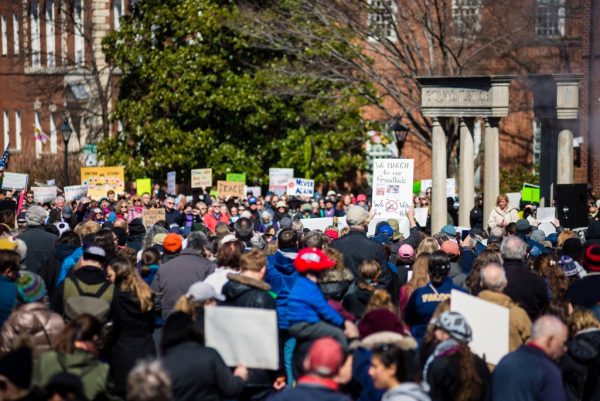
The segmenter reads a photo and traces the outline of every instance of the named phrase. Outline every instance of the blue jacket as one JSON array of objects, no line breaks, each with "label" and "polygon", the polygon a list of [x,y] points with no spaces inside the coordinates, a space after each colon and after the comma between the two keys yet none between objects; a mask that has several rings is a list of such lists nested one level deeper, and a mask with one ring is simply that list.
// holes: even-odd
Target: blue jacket
[{"label": "blue jacket", "polygon": [[84,253],[84,247],[80,247],[74,251],[71,255],[66,257],[63,262],[58,276],[57,281],[55,284],[55,288],[58,288],[60,284],[64,281],[68,274],[70,270],[77,262]]},{"label": "blue jacket", "polygon": [[16,283],[7,279],[3,276],[0,276],[0,328],[2,325],[12,312],[14,308],[16,303],[17,293],[17,288]]},{"label": "blue jacket", "polygon": [[289,329],[289,322],[287,316],[287,309],[289,294],[297,277],[299,276],[293,264],[297,250],[293,249],[287,249],[283,250],[279,250],[274,254],[267,257],[267,270],[265,280],[271,287],[271,290],[277,294],[276,302],[276,306],[278,317],[278,327],[281,329]]},{"label": "blue jacket", "polygon": [[492,400],[545,401],[566,401],[561,373],[557,365],[541,350],[528,344],[521,346],[515,351],[502,358],[494,371],[492,379]]},{"label": "blue jacket", "polygon": [[289,295],[287,315],[290,327],[300,322],[315,323],[322,321],[341,327],[344,325],[344,318],[328,304],[317,283],[313,282],[304,276],[298,275],[296,280]]},{"label": "blue jacket", "polygon": [[440,302],[450,298],[450,294],[453,289],[465,292],[465,290],[453,284],[450,279],[445,278],[441,285],[433,290],[433,286],[430,282],[424,286],[417,289],[413,292],[407,304],[405,311],[405,320],[411,327],[411,333],[420,344],[425,333],[428,324],[435,310]]}]

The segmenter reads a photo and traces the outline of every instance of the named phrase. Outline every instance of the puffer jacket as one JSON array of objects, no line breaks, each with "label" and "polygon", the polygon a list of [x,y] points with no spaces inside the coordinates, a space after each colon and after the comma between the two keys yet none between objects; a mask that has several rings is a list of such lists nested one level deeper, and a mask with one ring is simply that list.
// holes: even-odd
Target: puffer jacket
[{"label": "puffer jacket", "polygon": [[0,355],[4,355],[10,351],[18,337],[26,336],[32,339],[33,345],[32,350],[34,359],[42,353],[51,349],[51,344],[57,336],[65,328],[65,323],[60,315],[51,311],[45,304],[39,303],[29,303],[21,306],[10,315],[8,319],[4,324],[0,333]]},{"label": "puffer jacket", "polygon": [[497,226],[502,223],[506,226],[508,224],[512,222],[516,222],[519,218],[517,209],[509,204],[503,210],[496,206],[490,213],[487,224],[489,229],[493,228]]},{"label": "puffer jacket", "polygon": [[227,299],[221,304],[226,306],[241,307],[245,307],[276,310],[276,306],[275,301],[269,292],[270,286],[266,282],[258,280],[238,274],[227,274],[228,282],[223,286],[222,293]]}]

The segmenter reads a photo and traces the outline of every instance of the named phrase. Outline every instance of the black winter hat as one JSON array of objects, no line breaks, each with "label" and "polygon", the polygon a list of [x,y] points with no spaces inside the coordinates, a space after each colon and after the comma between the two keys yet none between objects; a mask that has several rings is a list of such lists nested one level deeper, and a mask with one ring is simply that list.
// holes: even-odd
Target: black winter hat
[{"label": "black winter hat", "polygon": [[0,358],[0,375],[4,376],[9,380],[17,387],[21,389],[28,389],[31,383],[33,367],[32,352],[30,348],[26,347],[21,347],[4,355],[4,356]]}]

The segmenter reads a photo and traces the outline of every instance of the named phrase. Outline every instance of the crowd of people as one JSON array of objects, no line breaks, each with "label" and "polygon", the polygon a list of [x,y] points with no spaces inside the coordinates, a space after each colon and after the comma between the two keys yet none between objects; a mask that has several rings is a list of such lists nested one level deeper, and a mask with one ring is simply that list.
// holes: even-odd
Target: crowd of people
[{"label": "crowd of people", "polygon": [[[107,192],[105,199],[67,201],[61,195],[48,204],[36,204],[33,192],[26,192],[19,203],[17,194],[3,192],[0,206],[0,399],[12,401],[78,401],[323,400],[399,401],[412,400],[600,400],[600,225],[595,201],[590,202],[588,229],[577,232],[554,221],[555,233],[539,230],[534,205],[511,206],[506,195],[500,195],[490,216],[483,216],[481,196],[477,198],[468,233],[457,232],[453,202],[448,201],[448,225],[433,233],[429,223],[421,227],[412,208],[406,211],[410,231],[402,233],[397,219],[379,220],[371,237],[366,234],[372,217],[367,196],[329,192],[315,199],[249,194],[245,199],[220,199],[205,193],[192,197],[167,195],[158,185],[151,194]],[[279,369],[272,370],[226,365],[221,354],[205,344],[205,310],[224,306],[270,310],[277,316],[278,340],[273,351],[279,354]],[[474,334],[468,319],[451,307],[453,289],[509,309],[509,352],[496,365],[468,348]],[[303,220],[317,217],[333,217],[334,224],[317,231],[304,228]],[[164,208],[164,221],[144,225],[144,209]],[[430,207],[430,189],[414,198],[414,207]],[[344,216],[347,227],[340,228],[335,218]]]}]

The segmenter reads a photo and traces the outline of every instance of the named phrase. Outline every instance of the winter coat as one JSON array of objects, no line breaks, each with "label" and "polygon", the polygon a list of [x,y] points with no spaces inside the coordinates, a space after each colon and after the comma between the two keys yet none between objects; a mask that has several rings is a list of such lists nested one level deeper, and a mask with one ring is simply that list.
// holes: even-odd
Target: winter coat
[{"label": "winter coat", "polygon": [[388,390],[383,396],[381,400],[384,401],[429,401],[431,400],[429,396],[419,384],[411,382],[406,382],[399,385],[393,388]]},{"label": "winter coat", "polygon": [[533,273],[520,260],[504,259],[504,267],[508,283],[504,291],[513,301],[524,309],[532,322],[542,313],[548,303],[548,295],[546,283],[541,277]]},{"label": "winter coat", "polygon": [[229,216],[228,216],[224,214],[220,214],[218,218],[211,212],[212,213],[208,213],[203,217],[203,221],[206,227],[213,233],[215,232],[216,225],[220,222],[222,222],[228,225],[229,225],[230,221]]},{"label": "winter coat", "polygon": [[166,350],[162,358],[162,363],[172,381],[172,401],[219,401],[225,399],[236,399],[241,393],[244,388],[244,381],[240,378],[233,375],[216,350],[204,346],[195,342],[184,342]]},{"label": "winter coat", "polygon": [[0,325],[2,325],[8,318],[12,312],[16,304],[17,292],[17,287],[15,282],[9,280],[3,276],[0,276]]},{"label": "winter coat", "polygon": [[530,339],[532,323],[524,309],[523,309],[513,302],[511,298],[505,294],[488,290],[483,290],[478,295],[478,297],[489,302],[505,307],[509,309],[509,352],[515,351],[519,346],[526,343]]},{"label": "winter coat", "polygon": [[[56,290],[53,296],[51,305],[52,309],[58,313],[63,313],[65,301],[70,297],[79,295],[75,287],[71,282],[77,279],[82,285],[82,287],[87,286],[91,287],[88,291],[95,293],[107,282],[108,278],[104,270],[96,267],[88,266],[83,266],[80,268],[70,272],[66,280],[62,282],[60,286]],[[114,285],[111,284],[107,290],[100,297],[108,302],[112,302],[114,290]],[[65,283],[69,280],[69,284]],[[82,290],[87,291],[83,287]]]},{"label": "winter coat", "polygon": [[190,249],[184,249],[178,256],[161,266],[157,272],[151,287],[154,293],[157,294],[157,302],[160,306],[162,313],[162,317],[166,319],[168,315],[174,308],[175,304],[180,297],[187,292],[190,286],[198,281],[202,281],[215,270],[216,265],[204,257],[198,250]]},{"label": "winter coat", "polygon": [[[455,400],[460,388],[460,376],[461,372],[460,363],[460,356],[457,352],[452,354],[436,357],[428,368],[426,380],[431,388],[429,393],[432,401],[451,401]],[[486,399],[490,377],[489,371],[484,361],[476,355],[472,354],[475,362],[477,373],[483,383],[483,390],[479,397],[468,399],[472,401],[478,400],[482,401]]]},{"label": "winter coat", "polygon": [[165,220],[167,224],[168,227],[171,227],[171,225],[175,224],[178,226],[182,226],[184,222],[184,218],[182,213],[176,209],[168,210],[165,207]]},{"label": "winter coat", "polygon": [[267,261],[267,271],[265,276],[265,280],[270,286],[277,296],[275,300],[278,314],[278,324],[280,329],[289,329],[289,322],[287,316],[287,308],[289,295],[298,274],[293,264],[297,251],[296,249],[288,249],[286,250],[279,250],[272,255],[268,256]]},{"label": "winter coat", "polygon": [[497,206],[491,211],[487,221],[488,229],[491,229],[503,223],[504,227],[512,222],[516,222],[519,218],[517,209],[508,203],[504,210],[501,209]]},{"label": "winter coat", "polygon": [[34,363],[33,381],[36,386],[44,388],[55,374],[66,372],[75,375],[82,381],[85,398],[90,401],[115,398],[113,395],[113,383],[109,373],[109,365],[98,360],[98,358],[90,353],[77,348],[72,354],[65,354],[54,351],[49,351],[42,354]]},{"label": "winter coat", "polygon": [[57,236],[51,233],[47,232],[43,226],[33,226],[24,231],[18,238],[24,241],[27,246],[27,254],[23,262],[29,271],[39,274],[41,268],[44,263],[53,256],[54,253],[55,243],[58,238]]},{"label": "winter coat", "polygon": [[63,260],[56,282],[54,287],[57,288],[65,279],[72,268],[79,260],[83,254],[84,250],[84,247],[80,247],[75,250]]},{"label": "winter coat", "polygon": [[600,272],[592,272],[594,273],[589,273],[583,278],[576,281],[570,286],[565,295],[574,307],[592,308],[596,305],[600,303]]},{"label": "winter coat", "polygon": [[51,311],[45,304],[39,303],[29,303],[21,306],[13,312],[4,324],[0,333],[0,354],[3,355],[11,351],[14,343],[17,338],[25,335],[31,339],[32,343],[32,351],[34,359],[42,353],[51,349],[53,342],[66,326],[61,316]]},{"label": "winter coat", "polygon": [[56,286],[61,269],[61,267],[65,259],[78,249],[77,245],[67,244],[56,244],[53,256],[51,257],[41,266],[39,275],[44,280],[49,297],[51,297]]},{"label": "winter coat", "polygon": [[305,401],[309,400],[314,401],[351,401],[350,397],[338,391],[337,386],[331,379],[314,378],[306,376],[300,378],[298,384],[292,388],[288,388],[271,398],[271,401]]},{"label": "winter coat", "polygon": [[561,359],[559,364],[562,372],[566,394],[569,401],[581,400],[585,401],[590,400],[596,401],[600,400],[600,329],[594,328],[579,331],[567,345],[567,351]]},{"label": "winter coat", "polygon": [[147,312],[142,312],[138,298],[130,291],[124,291],[118,288],[114,294],[112,306],[113,314],[113,326],[111,336],[112,340],[111,353],[111,373],[115,380],[115,391],[119,394],[125,395],[127,384],[127,375],[138,360],[154,357],[156,353],[155,344],[152,337],[155,319],[154,308]]},{"label": "winter coat", "polygon": [[359,319],[364,315],[367,306],[371,298],[373,293],[367,289],[361,288],[355,283],[353,283],[348,290],[346,294],[343,299],[342,304],[346,310],[353,314]]},{"label": "winter coat", "polygon": [[515,351],[504,356],[496,367],[492,379],[492,399],[500,401],[505,400],[540,401],[565,401],[566,399],[561,373],[555,362],[550,359],[542,350],[532,345],[523,345]]},{"label": "winter coat", "polygon": [[472,228],[476,228],[482,230],[484,230],[484,223],[483,208],[481,207],[475,206],[470,212],[470,227]]},{"label": "winter coat", "polygon": [[344,318],[330,306],[327,302],[317,283],[313,282],[304,276],[300,275],[296,280],[290,294],[288,302],[288,316],[290,327],[297,323],[305,322],[308,323],[316,323],[323,321],[339,327],[344,325]]},{"label": "winter coat", "polygon": [[240,274],[228,274],[229,281],[223,286],[222,294],[227,299],[221,303],[225,306],[244,307],[276,310],[275,300],[269,293],[270,287],[266,282],[257,280]]}]

